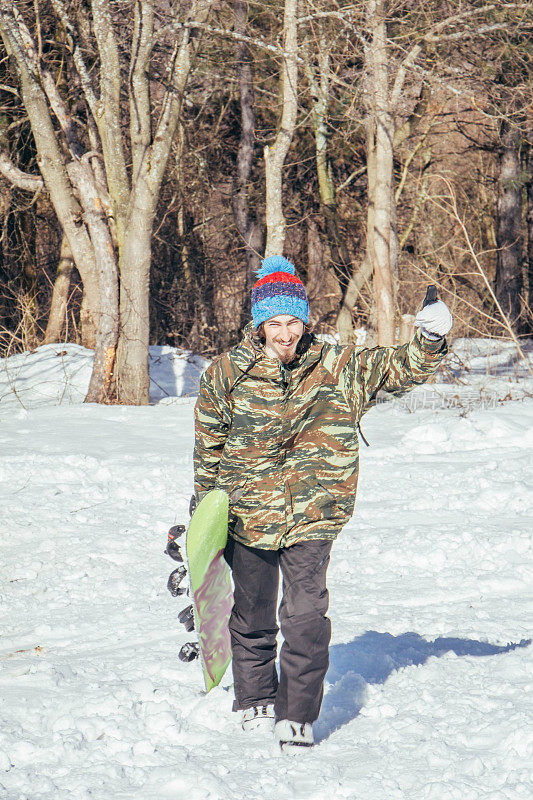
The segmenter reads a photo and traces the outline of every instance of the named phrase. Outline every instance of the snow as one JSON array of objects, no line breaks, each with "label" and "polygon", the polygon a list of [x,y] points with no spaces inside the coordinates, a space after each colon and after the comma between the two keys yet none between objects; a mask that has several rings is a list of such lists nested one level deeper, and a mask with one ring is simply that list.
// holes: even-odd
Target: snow
[{"label": "snow", "polygon": [[437,382],[395,399],[385,398],[363,418],[363,430],[372,447],[362,447],[360,484],[355,516],[334,545],[329,580],[333,634],[325,698],[315,732],[319,746],[292,759],[278,753],[270,741],[245,735],[232,711],[231,673],[207,696],[202,692],[199,664],[181,664],[176,654],[191,637],[176,621],[188,598],[172,598],[165,587],[174,563],[163,554],[168,526],[186,519],[192,484],[192,418],[195,392],[205,360],[171,348],[151,348],[153,405],[145,409],[81,404],[90,374],[91,353],[74,345],[48,345],[31,354],[11,356],[0,369],[0,631],[0,797],[4,800],[180,800],[250,800],[347,798],[351,800],[519,800],[533,796],[532,672],[530,644],[533,410],[530,377],[509,343],[460,339]]},{"label": "snow", "polygon": [[[53,403],[55,405],[81,403],[87,393],[92,369],[93,352],[79,345],[69,344],[46,344],[33,351],[14,355],[0,361],[0,405],[27,408],[32,408]],[[209,362],[200,356],[168,346],[150,346],[150,402],[175,402],[177,397],[189,397],[196,394],[200,375]]]}]

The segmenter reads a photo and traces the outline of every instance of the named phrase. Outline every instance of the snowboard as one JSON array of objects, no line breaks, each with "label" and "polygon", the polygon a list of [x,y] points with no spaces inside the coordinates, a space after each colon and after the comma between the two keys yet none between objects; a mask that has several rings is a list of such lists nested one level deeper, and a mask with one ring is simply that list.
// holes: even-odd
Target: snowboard
[{"label": "snowboard", "polygon": [[[194,510],[186,535],[186,553],[188,570],[183,565],[174,570],[168,581],[168,588],[174,596],[184,594],[186,590],[179,586],[188,571],[189,594],[193,603],[181,611],[178,618],[188,631],[195,629],[198,636],[198,643],[186,643],[179,652],[181,660],[190,661],[199,655],[207,693],[219,684],[231,659],[230,637],[228,623],[233,604],[233,591],[230,570],[224,559],[223,553],[227,540],[228,510],[228,494],[221,490],[211,490]],[[184,562],[176,539],[185,532],[184,526],[174,526],[169,532],[169,539],[166,551],[174,560]]]}]

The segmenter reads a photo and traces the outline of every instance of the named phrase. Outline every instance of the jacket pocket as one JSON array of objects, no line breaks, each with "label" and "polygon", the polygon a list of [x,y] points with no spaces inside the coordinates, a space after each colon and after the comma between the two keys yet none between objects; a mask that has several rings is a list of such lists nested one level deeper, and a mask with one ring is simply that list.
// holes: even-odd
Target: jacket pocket
[{"label": "jacket pocket", "polygon": [[233,488],[230,493],[229,530],[251,542],[260,540],[264,536],[280,536],[285,522],[285,501],[283,488],[279,486],[275,479],[264,474],[253,478]]},{"label": "jacket pocket", "polygon": [[324,520],[336,520],[341,521],[345,519],[346,515],[343,509],[339,506],[333,493],[323,485],[315,478],[307,478],[289,486],[291,499],[291,508],[294,524]]}]

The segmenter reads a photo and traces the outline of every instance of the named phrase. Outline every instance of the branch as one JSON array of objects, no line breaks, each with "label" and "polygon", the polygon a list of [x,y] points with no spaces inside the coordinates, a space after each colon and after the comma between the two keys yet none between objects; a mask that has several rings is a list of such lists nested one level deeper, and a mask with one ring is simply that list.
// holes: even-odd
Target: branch
[{"label": "branch", "polygon": [[39,73],[34,69],[35,49],[29,36],[31,46],[29,52],[24,43],[27,33],[20,15],[16,16],[16,10],[13,3],[6,0],[0,0],[0,29],[8,50],[16,60],[20,81],[22,99],[28,115],[37,151],[37,162],[59,221],[69,241],[76,264],[86,290],[97,293],[94,254],[89,237],[79,218],[80,207],[74,196],[72,187],[65,166],[63,154],[59,145],[57,133],[52,122],[49,103],[42,85]]},{"label": "branch", "polygon": [[431,126],[428,126],[428,129],[417,143],[406,159],[403,165],[401,178],[395,193],[395,201],[398,203],[404,188],[407,178],[409,168],[417,153],[425,144]]},{"label": "branch", "polygon": [[[154,42],[163,37],[168,33],[186,29],[200,29],[206,32],[252,45],[260,49],[279,55],[283,55],[283,50],[278,46],[269,44],[261,38],[244,35],[231,29],[219,28],[204,23],[192,21],[180,22],[176,20],[160,28],[154,37]],[[492,10],[508,10],[522,8],[526,9],[531,5],[527,3],[513,3],[511,4],[492,4],[455,15],[433,26],[429,32],[422,37],[415,47],[419,46],[421,41],[432,41],[429,37],[439,30],[468,17]],[[340,11],[322,12],[298,18],[296,24],[302,24],[319,18],[330,17],[340,21],[354,32],[358,40],[364,44],[365,40],[363,34],[355,27],[351,7],[346,14]],[[477,28],[478,32],[484,32]],[[411,31],[409,38],[413,36]]]},{"label": "branch", "polygon": [[[454,299],[465,305],[479,315],[496,325],[507,329],[505,325],[497,318],[487,313],[473,304],[457,293],[455,289],[450,289],[441,282],[430,269],[425,259],[423,260],[427,268],[426,270],[422,269],[415,261],[408,259],[408,264],[426,278],[428,283],[432,283],[436,285],[439,290],[448,294]],[[451,273],[445,265],[441,265],[446,269],[446,275],[453,281],[453,277],[463,283],[482,299],[479,289],[461,275]],[[475,327],[471,321],[464,323],[470,328],[482,336],[487,336],[486,332]],[[502,336],[492,337],[493,338],[503,339],[507,341],[507,337]],[[453,316],[457,316],[455,310]],[[431,197],[425,199],[432,199]]]},{"label": "branch", "polygon": [[75,157],[79,157],[83,153],[83,149],[79,141],[74,123],[69,110],[59,92],[51,74],[47,71],[41,71],[42,83],[45,92],[51,107],[65,136],[70,153]]},{"label": "branch", "polygon": [[521,347],[518,339],[492,288],[475,252],[465,224],[459,213],[457,206],[457,202],[453,188],[449,180],[445,177],[441,175],[437,175],[446,185],[449,191],[449,203],[444,207],[437,203],[436,205],[451,215],[458,223],[462,231],[469,251],[500,314],[504,324],[515,344],[520,355],[524,360],[527,366],[529,373],[533,376],[533,370]]},{"label": "branch", "polygon": [[349,20],[353,15],[353,10],[360,10],[360,4],[355,4],[352,6],[346,7],[341,11],[332,11],[318,12],[301,17],[296,18],[296,24],[299,25],[319,19],[329,18],[338,19],[342,21]]},{"label": "branch", "polygon": [[495,24],[479,26],[474,29],[459,31],[455,33],[440,35],[431,35],[423,38],[425,42],[436,43],[447,41],[457,41],[480,36],[500,30],[508,30],[510,24],[506,23],[493,23]]},{"label": "branch", "polygon": [[12,31],[12,36],[15,41],[19,55],[31,75],[36,82],[40,82],[48,99],[51,108],[56,117],[65,136],[70,153],[75,157],[79,157],[84,152],[79,140],[75,125],[69,110],[58,90],[55,80],[49,71],[41,68],[39,53],[36,49],[30,32],[18,9],[13,9],[13,20],[16,26]]},{"label": "branch", "polygon": [[168,69],[169,76],[168,89],[164,97],[151,148],[152,161],[150,178],[153,187],[159,186],[168,158],[172,138],[177,126],[184,92],[189,76],[192,61],[196,54],[200,45],[200,37],[192,37],[190,32],[196,28],[205,29],[204,21],[208,18],[213,4],[213,0],[194,0],[189,12],[189,19],[184,23],[185,27],[180,41],[176,43]]},{"label": "branch", "polygon": [[20,99],[20,94],[16,88],[8,86],[8,85],[1,83],[0,86],[0,90],[14,95],[18,98]]},{"label": "branch", "polygon": [[152,47],[154,20],[154,11],[152,5],[141,0],[136,0],[134,15],[134,28],[129,76],[130,132],[132,151],[133,175],[134,182],[142,162],[151,143],[151,118],[149,74],[149,65]]},{"label": "branch", "polygon": [[[530,3],[521,3],[503,4],[499,3],[487,5],[482,7],[473,9],[454,15],[435,24],[412,46],[398,68],[393,88],[391,94],[391,104],[394,108],[399,101],[407,72],[413,66],[416,59],[422,50],[424,44],[451,41],[485,35],[494,31],[508,28],[508,23],[497,23],[490,25],[479,26],[474,29],[458,31],[454,33],[446,34],[439,33],[448,27],[483,13],[495,10],[525,8],[530,8]],[[388,44],[398,48],[398,44],[397,40],[388,40]]]},{"label": "branch", "polygon": [[431,94],[431,87],[425,79],[422,84],[418,99],[412,112],[402,125],[395,130],[393,145],[396,149],[406,141],[413,133],[421,122],[425,115]]},{"label": "branch", "polygon": [[26,69],[31,77],[36,80],[39,80],[38,70],[36,67],[36,60],[35,51],[31,37],[19,12],[12,3],[3,0],[0,4],[0,17],[5,34],[4,40],[8,53],[14,57],[19,69]]},{"label": "branch", "polygon": [[[40,74],[41,78],[41,83],[51,108],[57,119],[66,139],[69,151],[74,160],[80,159],[84,164],[84,168],[88,169],[97,192],[109,218],[111,229],[114,222],[105,182],[97,179],[97,173],[102,171],[91,169],[92,165],[90,159],[96,156],[102,158],[99,153],[92,151],[84,155],[84,150],[79,140],[74,122],[69,109],[60,94],[53,78],[49,71],[40,69],[32,38],[20,15],[18,15],[18,35],[24,48],[27,66],[31,69],[36,77]],[[5,177],[20,188],[24,188],[31,192],[40,187],[33,186],[23,178],[24,174],[19,170],[18,183],[14,180],[16,176],[16,168],[12,165],[13,169],[9,170],[9,165],[5,163],[8,155],[4,155],[4,168],[10,172],[11,177],[0,168]],[[26,186],[21,185],[26,182]],[[31,182],[31,176],[28,177]]]},{"label": "branch", "polygon": [[413,63],[423,49],[422,44],[416,44],[410,51],[398,68],[390,97],[390,102],[392,107],[395,108],[400,99],[407,72],[411,67]]},{"label": "branch", "polygon": [[78,39],[77,32],[69,18],[67,10],[62,0],[51,0],[52,5],[62,25],[72,52],[74,64],[79,75],[83,91],[88,104],[94,116],[98,117],[99,101],[94,90],[87,66],[83,57],[81,47]]},{"label": "branch", "polygon": [[104,114],[113,116],[120,121],[120,91],[121,87],[120,68],[118,48],[111,18],[111,10],[109,0],[92,0],[93,25],[100,61],[100,101],[104,107]]},{"label": "branch", "polygon": [[121,86],[120,66],[118,47],[112,20],[111,3],[107,0],[91,0],[94,31],[100,63],[99,67],[100,83],[100,98],[95,109],[91,108],[92,114],[99,133],[102,147],[108,189],[112,204],[118,242],[122,244],[130,187],[122,136],[122,123],[120,102]]},{"label": "branch", "polygon": [[364,174],[368,170],[366,165],[353,171],[337,188],[337,194],[344,190],[345,188],[357,178]]},{"label": "branch", "polygon": [[231,29],[226,29],[218,28],[204,23],[192,21],[181,22],[176,21],[159,29],[154,38],[154,42],[161,38],[169,32],[176,32],[182,30],[197,29],[241,42],[255,46],[266,51],[274,53],[277,55],[283,55],[283,49],[278,46],[272,45],[257,37],[251,37],[237,32]]},{"label": "branch", "polygon": [[13,185],[22,190],[32,192],[40,192],[44,187],[44,183],[42,177],[27,173],[17,168],[9,157],[4,151],[0,151],[0,173]]},{"label": "branch", "polygon": [[[453,15],[432,26],[423,36],[421,40],[430,41],[434,35],[448,27],[462,21],[494,10],[498,11],[518,9],[526,9],[530,8],[530,2],[524,3],[494,3],[475,8],[471,8],[466,11]],[[411,30],[405,37],[411,39],[413,35]]]}]

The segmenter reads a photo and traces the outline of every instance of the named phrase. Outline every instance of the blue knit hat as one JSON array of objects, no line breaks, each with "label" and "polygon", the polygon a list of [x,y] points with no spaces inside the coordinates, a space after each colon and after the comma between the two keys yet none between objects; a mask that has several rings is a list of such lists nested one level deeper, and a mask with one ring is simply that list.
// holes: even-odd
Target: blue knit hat
[{"label": "blue knit hat", "polygon": [[295,274],[295,267],[286,259],[282,256],[270,256],[262,261],[261,267],[258,271],[258,279],[252,288],[252,299],[251,297],[253,323],[256,329],[262,322],[281,314],[293,315],[307,324],[309,316],[309,306],[306,291],[302,282]]}]

